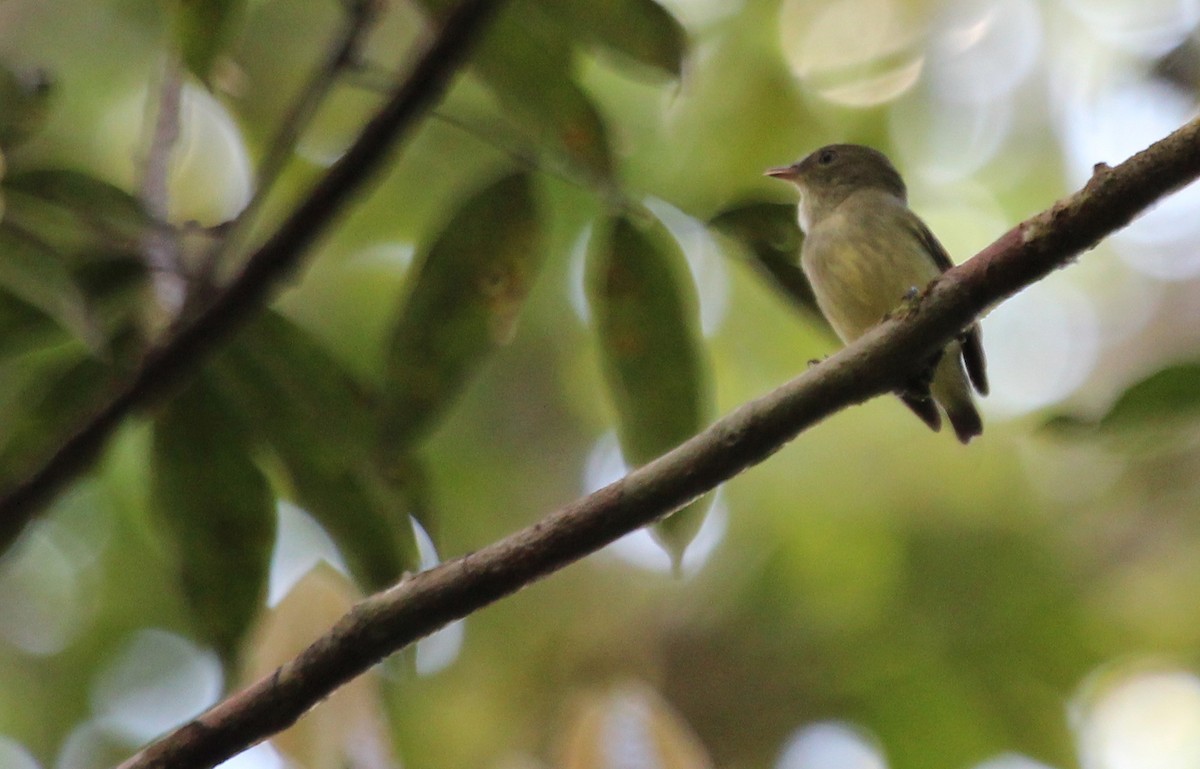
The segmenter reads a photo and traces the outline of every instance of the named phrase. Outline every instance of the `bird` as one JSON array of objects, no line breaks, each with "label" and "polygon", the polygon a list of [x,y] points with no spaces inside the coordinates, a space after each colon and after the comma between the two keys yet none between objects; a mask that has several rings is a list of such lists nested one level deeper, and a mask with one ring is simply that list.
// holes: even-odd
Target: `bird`
[{"label": "bird", "polygon": [[[792,183],[799,190],[798,223],[805,236],[801,247],[800,265],[813,290],[820,310],[843,343],[851,343],[914,297],[953,265],[949,254],[925,224],[908,206],[906,185],[890,159],[876,149],[856,144],[833,144],[819,148],[791,165],[767,169],[764,175]],[[897,393],[903,402],[935,432],[941,429],[943,411],[963,445],[982,433],[983,425],[970,390],[986,395],[989,390],[980,328],[977,322],[948,344],[929,370]]]}]

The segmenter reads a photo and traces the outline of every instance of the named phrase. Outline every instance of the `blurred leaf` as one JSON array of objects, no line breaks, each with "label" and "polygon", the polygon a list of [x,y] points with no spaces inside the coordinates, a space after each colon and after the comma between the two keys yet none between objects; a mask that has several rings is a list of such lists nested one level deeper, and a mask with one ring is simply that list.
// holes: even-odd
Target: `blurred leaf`
[{"label": "blurred leaf", "polygon": [[398,481],[377,470],[374,464],[376,436],[372,401],[341,364],[304,329],[276,313],[266,313],[242,333],[226,352],[213,361],[214,381],[259,442],[270,445],[283,465],[294,501],[317,519],[335,541],[358,581],[371,590],[393,583],[416,563],[415,545],[408,517],[409,501],[401,477]]},{"label": "blurred leaf", "polygon": [[1193,99],[1200,93],[1200,43],[1194,35],[1186,38],[1176,47],[1155,61],[1151,74],[1156,78],[1173,86]]},{"label": "blurred leaf", "polygon": [[595,104],[573,79],[572,49],[569,42],[546,16],[544,10],[530,0],[514,3],[497,19],[474,59],[475,72],[497,97],[507,117],[519,124],[535,143],[553,157],[568,158],[575,167],[601,179],[611,178],[613,166],[607,129]]},{"label": "blurred leaf", "polygon": [[[370,396],[327,349],[303,328],[275,312],[267,312],[252,322],[214,362],[215,383],[240,409],[259,437],[269,442],[287,457],[304,456],[312,463],[330,467],[341,467],[360,463],[371,457],[375,440],[374,405]],[[328,414],[336,414],[338,419],[330,420]]]},{"label": "blurred leaf", "polygon": [[215,391],[207,380],[201,377],[176,396],[154,423],[151,493],[153,509],[174,546],[183,591],[199,635],[218,650],[227,662],[233,660],[239,643],[265,602],[267,579],[276,521],[274,499],[267,482],[252,459],[245,429],[231,412],[230,404]]},{"label": "blurred leaf", "polygon": [[368,591],[380,590],[398,581],[405,572],[416,571],[419,561],[413,531],[408,515],[412,504],[407,488],[368,465],[349,466],[339,469],[312,463],[306,456],[293,456],[284,459],[290,474],[290,480],[296,503],[316,519],[334,541],[358,584]]},{"label": "blurred leaf", "polygon": [[1093,434],[1098,430],[1118,432],[1126,432],[1142,428],[1192,428],[1200,415],[1200,363],[1185,363],[1165,368],[1133,384],[1117,398],[1107,413],[1095,420],[1069,414],[1059,414],[1049,417],[1041,426],[1041,430],[1064,437],[1076,437]]},{"label": "blurred leaf", "polygon": [[[695,288],[679,246],[659,222],[645,226],[623,217],[596,227],[588,255],[588,297],[598,339],[602,366],[617,413],[617,431],[625,460],[634,465],[643,465],[696,434],[708,421],[711,409],[710,384],[701,340]],[[677,564],[705,517],[711,500],[706,496],[655,525],[652,532]]]},{"label": "blurred leaf", "polygon": [[562,19],[573,35],[625,56],[643,65],[654,68],[678,78],[682,73],[687,44],[687,33],[675,17],[654,0],[610,0],[604,3],[591,0],[540,0],[546,11]]},{"label": "blurred leaf", "polygon": [[1119,397],[1108,412],[1100,421],[1101,427],[1110,428],[1136,427],[1149,423],[1188,420],[1191,424],[1200,412],[1200,363],[1188,363],[1165,368],[1134,384]]},{"label": "blurred leaf", "polygon": [[21,144],[37,133],[45,123],[54,93],[54,82],[48,72],[41,69],[18,70],[0,64],[0,151],[7,151]]},{"label": "blurred leaf", "polygon": [[178,0],[175,23],[175,38],[177,47],[188,70],[205,84],[209,84],[213,66],[218,57],[233,41],[242,21],[247,2],[243,0]]},{"label": "blurred leaf", "polygon": [[0,483],[8,485],[33,463],[52,451],[67,431],[77,423],[97,405],[97,400],[115,382],[112,368],[93,358],[81,358],[78,348],[61,348],[26,357],[12,364],[19,368],[19,377],[3,376],[4,395],[0,403]]},{"label": "blurred leaf", "polygon": [[1045,433],[1062,437],[1077,437],[1095,433],[1097,424],[1082,417],[1066,414],[1058,414],[1050,417],[1041,424],[1039,429]]},{"label": "blurred leaf", "polygon": [[753,202],[736,205],[726,209],[710,219],[710,226],[742,244],[749,252],[753,266],[794,304],[811,317],[824,322],[811,288],[798,263],[803,236],[798,224],[795,205],[766,202]]},{"label": "blurred leaf", "polygon": [[[6,223],[31,232],[55,244],[73,244],[73,248],[122,246],[129,249],[137,249],[146,233],[157,225],[135,197],[110,183],[82,172],[62,169],[43,169],[10,175],[3,184],[9,200]],[[63,228],[70,228],[71,233],[62,233]]]},{"label": "blurred leaf", "polygon": [[23,300],[8,294],[0,293],[0,360],[30,352],[41,348],[60,344],[70,338],[68,333],[43,312]]},{"label": "blurred leaf", "polygon": [[393,332],[386,372],[382,424],[387,451],[400,455],[434,425],[486,357],[514,336],[519,312],[543,258],[543,245],[537,210],[529,178],[520,174],[500,179],[464,203],[419,262]]},{"label": "blurred leaf", "polygon": [[72,275],[58,255],[46,249],[41,243],[21,236],[11,229],[0,227],[0,287],[42,311],[94,352],[99,354],[105,342],[90,313],[87,301]]}]

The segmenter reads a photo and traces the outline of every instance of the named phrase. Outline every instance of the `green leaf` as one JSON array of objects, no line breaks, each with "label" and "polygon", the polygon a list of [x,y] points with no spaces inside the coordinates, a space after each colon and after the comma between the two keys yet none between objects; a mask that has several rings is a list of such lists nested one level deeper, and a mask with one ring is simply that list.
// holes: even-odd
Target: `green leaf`
[{"label": "green leaf", "polygon": [[795,205],[766,202],[750,202],[730,207],[713,217],[709,223],[711,227],[738,242],[748,251],[753,267],[792,303],[814,319],[824,323],[824,319],[818,308],[811,288],[798,263],[803,236],[797,221]]},{"label": "green leaf", "polygon": [[134,196],[110,183],[85,173],[62,169],[43,169],[14,174],[7,177],[4,184],[8,202],[6,223],[34,234],[48,242],[57,244],[62,250],[105,249],[122,246],[130,250],[139,249],[143,237],[157,225]]},{"label": "green leaf", "polygon": [[490,353],[514,337],[518,315],[544,257],[541,228],[529,177],[519,173],[499,180],[465,202],[420,260],[393,332],[386,367],[382,425],[385,445],[392,454],[402,455],[434,425]]},{"label": "green leaf", "polygon": [[1195,418],[1200,415],[1200,363],[1187,363],[1165,368],[1134,384],[1120,396],[1100,422],[1102,428],[1125,428],[1167,423],[1194,423]]},{"label": "green leaf", "polygon": [[302,328],[276,313],[267,313],[249,326],[212,365],[214,382],[261,445],[269,445],[286,475],[284,485],[295,502],[318,520],[334,540],[359,583],[372,590],[391,584],[417,564],[414,536],[407,517],[411,506],[406,476],[389,474],[376,466],[375,402],[320,343]]},{"label": "green leaf", "polygon": [[105,343],[103,336],[91,315],[86,298],[69,270],[59,256],[39,242],[23,236],[10,228],[0,228],[0,287],[43,312],[95,353],[101,353]]},{"label": "green leaf", "polygon": [[592,0],[540,0],[547,12],[563,20],[571,34],[643,65],[656,69],[673,77],[680,77],[687,48],[687,34],[680,22],[669,12],[653,0],[610,0],[606,3]]},{"label": "green leaf", "polygon": [[239,642],[265,602],[269,562],[274,539],[276,513],[268,483],[253,461],[245,430],[231,414],[230,405],[202,377],[180,392],[154,424],[151,496],[155,514],[175,547],[183,593],[189,605],[198,635],[217,649],[227,661],[234,660]]},{"label": "green leaf", "polygon": [[246,0],[178,0],[175,23],[175,40],[182,59],[189,71],[205,84],[209,84],[213,66],[218,57],[234,40],[241,26],[247,4]]},{"label": "green leaf", "polygon": [[390,477],[370,465],[349,466],[339,470],[311,462],[311,458],[303,456],[285,457],[294,501],[316,519],[335,542],[356,581],[368,591],[377,591],[397,582],[405,572],[416,571],[420,563],[413,530],[408,516],[414,505],[410,489],[404,481]]},{"label": "green leaf", "polygon": [[5,293],[0,293],[0,361],[44,348],[61,344],[71,337],[47,315],[23,300]]},{"label": "green leaf", "polygon": [[[304,329],[276,312],[267,312],[251,323],[224,352],[216,357],[213,364],[214,384],[237,406],[261,439],[270,443],[286,456],[303,456],[313,463],[333,467],[357,464],[372,456],[375,440],[374,401],[366,390],[320,342]],[[338,415],[336,420],[328,419],[330,413]]]},{"label": "green leaf", "polygon": [[21,144],[37,133],[45,123],[55,91],[53,80],[45,70],[38,69],[26,70],[16,70],[0,64],[0,151],[6,151]]},{"label": "green leaf", "polygon": [[[596,227],[588,254],[588,297],[599,344],[602,367],[617,414],[617,432],[625,459],[633,465],[643,465],[694,435],[708,422],[711,412],[711,389],[699,328],[698,303],[683,253],[659,222],[645,225],[623,217]],[[657,524],[652,531],[677,564],[707,514],[709,499],[704,497]]]},{"label": "green leaf", "polygon": [[115,383],[112,368],[93,358],[80,358],[76,347],[45,350],[22,358],[0,369],[0,449],[0,485],[8,486],[35,462],[41,460],[57,446],[68,429],[79,423],[97,405],[99,397]]},{"label": "green leaf", "polygon": [[531,2],[517,2],[499,17],[483,42],[474,61],[474,71],[495,95],[504,110],[504,117],[513,121],[543,150],[555,158],[565,159],[577,170],[586,172],[600,179],[612,177],[613,162],[607,129],[597,107],[573,79],[572,50],[569,43],[546,17],[541,8]]}]

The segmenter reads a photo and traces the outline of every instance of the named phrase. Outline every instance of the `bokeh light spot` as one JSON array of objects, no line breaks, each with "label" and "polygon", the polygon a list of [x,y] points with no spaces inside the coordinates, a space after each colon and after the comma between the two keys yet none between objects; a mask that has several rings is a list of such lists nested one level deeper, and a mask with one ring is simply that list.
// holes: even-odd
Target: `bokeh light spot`
[{"label": "bokeh light spot", "polygon": [[774,769],[887,769],[887,761],[875,743],[856,728],[846,723],[831,721],[811,724],[800,728],[790,736],[776,764]]},{"label": "bokeh light spot", "polygon": [[14,550],[0,558],[0,638],[26,653],[40,656],[58,653],[70,643],[80,628],[82,616],[82,594],[76,565],[43,530],[33,528]]},{"label": "bokeh light spot", "polygon": [[[1190,97],[1165,84],[1152,81],[1137,81],[1107,88],[1098,94],[1078,96],[1072,107],[1063,111],[1061,119],[1067,161],[1073,186],[1083,186],[1093,173],[1093,165],[1100,160],[1115,165],[1190,119],[1196,112]],[[1192,185],[1164,199],[1128,226],[1110,237],[1114,249],[1131,267],[1153,277],[1166,280],[1186,279],[1200,275],[1200,218],[1194,214],[1200,207],[1200,187]]]},{"label": "bokeh light spot", "polygon": [[7,769],[40,769],[40,765],[22,744],[8,737],[0,736],[0,767]]},{"label": "bokeh light spot", "polygon": [[200,649],[189,640],[163,630],[147,629],[136,632],[99,674],[91,692],[92,710],[109,728],[135,742],[144,742],[198,714],[217,701],[222,689],[223,675],[220,662],[212,652]]},{"label": "bokeh light spot", "polygon": [[810,90],[827,101],[850,107],[870,107],[893,100],[911,88],[920,78],[924,65],[924,55],[919,46],[921,28],[904,5],[890,0],[841,0],[831,3],[812,3],[807,0],[786,0],[781,9],[780,30],[783,53],[795,76]]},{"label": "bokeh light spot", "polygon": [[348,574],[348,570],[335,544],[322,527],[304,510],[285,500],[280,500],[277,505],[277,535],[271,559],[267,605],[274,608],[314,566],[322,561],[328,563],[342,574]]},{"label": "bokeh light spot", "polygon": [[[465,633],[465,625],[463,620],[455,620],[416,643],[414,667],[418,675],[424,677],[431,676],[447,668],[458,658],[463,645]],[[441,562],[434,543],[424,527],[414,518],[410,517],[420,560],[420,569],[424,571],[435,567]]]},{"label": "bokeh light spot", "polygon": [[[688,577],[699,572],[724,538],[728,525],[728,511],[721,489],[717,489],[706,517],[695,537],[688,545],[680,566],[681,576]],[[603,550],[626,563],[648,571],[673,575],[674,570],[669,553],[643,528],[622,536]],[[615,432],[607,432],[596,442],[586,461],[584,471],[584,493],[591,493],[623,477],[629,470],[622,455]]]},{"label": "bokeh light spot", "polygon": [[[180,133],[171,155],[168,205],[170,222],[178,224],[196,222],[204,226],[212,226],[233,219],[249,202],[253,185],[253,173],[247,149],[235,120],[223,104],[200,86],[189,83],[183,86],[180,110]],[[105,174],[127,189],[136,189],[141,172],[137,159],[142,156],[140,151],[146,110],[147,91],[143,89],[114,104],[95,134],[106,143],[99,151],[99,158]]]},{"label": "bokeh light spot", "polygon": [[972,769],[1053,769],[1050,766],[1023,755],[1012,753],[1006,753],[986,760],[976,765]]},{"label": "bokeh light spot", "polygon": [[1163,54],[1180,43],[1197,23],[1198,5],[1194,0],[1064,0],[1064,4],[1086,27],[1095,37],[1135,53],[1150,56]]},{"label": "bokeh light spot", "polygon": [[1099,328],[1094,311],[1085,295],[1064,282],[1048,279],[1012,297],[989,314],[983,326],[984,345],[987,354],[991,394],[981,405],[990,413],[1018,415],[1057,403],[1084,383],[1096,364],[1099,350]]},{"label": "bokeh light spot", "polygon": [[942,4],[940,13],[934,23],[933,41],[928,60],[928,77],[934,90],[947,100],[970,103],[986,102],[1010,94],[1033,70],[1040,56],[1043,36],[1041,18],[1037,8],[1030,0],[967,0]]},{"label": "bokeh light spot", "polygon": [[1074,709],[1074,721],[1082,766],[1086,769],[1194,769],[1200,765],[1200,678],[1190,672],[1175,670],[1136,672],[1111,680],[1086,682]]}]

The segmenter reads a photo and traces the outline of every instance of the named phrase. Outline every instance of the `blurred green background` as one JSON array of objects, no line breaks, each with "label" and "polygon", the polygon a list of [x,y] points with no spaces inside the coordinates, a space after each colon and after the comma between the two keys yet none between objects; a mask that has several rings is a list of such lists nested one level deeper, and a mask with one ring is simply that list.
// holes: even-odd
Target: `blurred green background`
[{"label": "blurred green background", "polygon": [[[100,460],[0,555],[0,769],[108,767],[301,648],[360,596],[414,570],[486,545],[656,455],[720,414],[782,383],[836,347],[795,286],[792,190],[761,174],[834,140],[868,143],[887,151],[908,179],[911,203],[959,260],[1086,181],[1094,162],[1117,163],[1195,114],[1200,11],[1184,0],[832,0],[511,0],[452,89],[266,314],[217,355],[174,400],[126,424]],[[234,760],[236,767],[773,767],[777,769],[1165,769],[1200,766],[1200,524],[1200,201],[1189,187],[1066,269],[993,310],[982,323],[994,394],[982,403],[986,433],[968,448],[925,428],[891,397],[837,414],[652,534],[638,534],[420,643],[322,704],[289,733]],[[288,108],[345,18],[334,0],[215,2],[11,0],[0,5],[0,146],[5,158],[0,249],[0,483],[8,487],[134,365],[174,311],[166,280],[142,256],[150,233],[141,173],[172,56],[185,55],[179,137],[172,151],[166,212],[183,286],[196,294],[234,274],[246,248],[209,260],[207,248],[254,194],[257,168]],[[390,0],[368,39],[362,72],[343,74],[241,241],[263,235],[347,146],[447,3]]]}]

